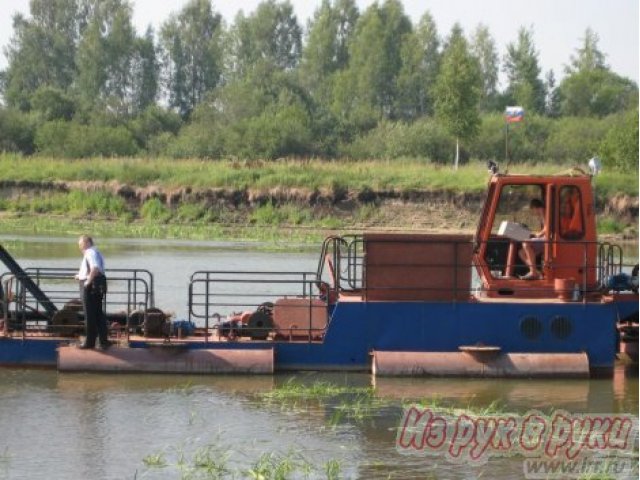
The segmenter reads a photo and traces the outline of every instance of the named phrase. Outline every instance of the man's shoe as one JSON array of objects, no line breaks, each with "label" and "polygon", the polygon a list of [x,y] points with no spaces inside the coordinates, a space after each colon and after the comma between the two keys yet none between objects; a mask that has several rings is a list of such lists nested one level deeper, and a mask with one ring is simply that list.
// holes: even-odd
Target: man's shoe
[{"label": "man's shoe", "polygon": [[82,343],[77,346],[78,349],[93,349],[96,347],[93,345],[87,345],[86,343]]},{"label": "man's shoe", "polygon": [[100,349],[102,350],[106,350],[113,346],[113,342],[109,341],[107,341],[105,342],[100,344]]}]

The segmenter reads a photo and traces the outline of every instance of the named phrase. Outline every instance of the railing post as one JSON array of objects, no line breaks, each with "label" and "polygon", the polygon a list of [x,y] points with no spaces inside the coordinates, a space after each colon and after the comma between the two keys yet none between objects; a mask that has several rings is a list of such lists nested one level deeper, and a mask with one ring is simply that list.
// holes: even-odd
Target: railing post
[{"label": "railing post", "polygon": [[210,275],[208,271],[206,275],[205,292],[205,345],[208,345],[208,340],[209,320],[209,287]]},{"label": "railing post", "polygon": [[454,244],[454,271],[453,280],[454,284],[453,286],[454,298],[453,300],[454,304],[457,303],[458,297],[458,284],[457,280],[458,274],[458,247],[459,243],[457,240]]},{"label": "railing post", "polygon": [[582,291],[583,303],[586,303],[587,299],[587,285],[588,271],[587,273],[588,265],[588,249],[587,244],[585,241],[583,244],[583,286]]}]

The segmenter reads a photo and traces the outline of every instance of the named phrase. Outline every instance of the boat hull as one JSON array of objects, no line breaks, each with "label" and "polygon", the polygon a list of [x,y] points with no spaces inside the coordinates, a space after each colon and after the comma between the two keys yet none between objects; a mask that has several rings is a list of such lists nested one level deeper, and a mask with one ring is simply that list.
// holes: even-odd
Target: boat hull
[{"label": "boat hull", "polygon": [[[503,354],[585,354],[591,371],[606,371],[613,368],[616,350],[616,311],[613,304],[599,303],[554,303],[550,304],[523,302],[496,303],[392,302],[349,302],[337,303],[334,309],[323,341],[205,341],[201,339],[185,342],[184,350],[237,351],[273,349],[273,370],[334,370],[371,371],[371,352],[421,352],[435,354],[441,352],[458,353],[462,345],[487,345],[496,347]],[[0,365],[56,367],[58,359],[57,349],[70,341],[44,337],[0,339]],[[127,349],[148,349],[159,341],[144,339],[130,342]]]}]

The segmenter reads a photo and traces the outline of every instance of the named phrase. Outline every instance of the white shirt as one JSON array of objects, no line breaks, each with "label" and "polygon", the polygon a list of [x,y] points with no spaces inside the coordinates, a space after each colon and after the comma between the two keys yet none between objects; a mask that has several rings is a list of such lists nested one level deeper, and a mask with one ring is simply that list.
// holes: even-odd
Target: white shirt
[{"label": "white shirt", "polygon": [[90,269],[97,268],[103,274],[105,273],[104,260],[100,252],[93,246],[85,250],[78,274],[78,279],[82,281],[87,280],[89,273]]}]

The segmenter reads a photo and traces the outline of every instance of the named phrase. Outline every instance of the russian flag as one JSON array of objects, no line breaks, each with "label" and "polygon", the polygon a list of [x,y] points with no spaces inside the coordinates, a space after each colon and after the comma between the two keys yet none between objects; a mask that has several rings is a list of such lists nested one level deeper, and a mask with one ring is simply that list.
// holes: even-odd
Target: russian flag
[{"label": "russian flag", "polygon": [[523,107],[517,106],[507,106],[505,112],[505,121],[508,123],[514,123],[523,121],[524,117],[524,111]]}]

